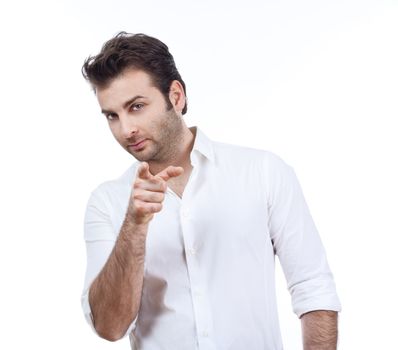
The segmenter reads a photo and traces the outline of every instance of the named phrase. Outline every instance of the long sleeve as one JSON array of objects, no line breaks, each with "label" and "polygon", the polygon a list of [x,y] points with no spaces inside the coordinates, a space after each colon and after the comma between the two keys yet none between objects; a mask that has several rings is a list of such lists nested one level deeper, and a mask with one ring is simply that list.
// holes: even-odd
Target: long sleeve
[{"label": "long sleeve", "polygon": [[278,158],[275,165],[270,167],[269,176],[270,183],[269,190],[269,228],[275,252],[278,256],[286,278],[288,289],[291,295],[293,310],[298,317],[307,312],[315,310],[326,310],[341,311],[341,306],[336,291],[333,276],[327,261],[326,253],[306,202],[298,180],[293,168]]}]

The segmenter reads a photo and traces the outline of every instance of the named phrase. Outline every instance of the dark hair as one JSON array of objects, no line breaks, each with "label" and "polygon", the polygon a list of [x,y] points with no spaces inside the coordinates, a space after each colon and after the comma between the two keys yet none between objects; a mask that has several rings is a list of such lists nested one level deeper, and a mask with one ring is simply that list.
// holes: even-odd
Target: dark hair
[{"label": "dark hair", "polygon": [[[82,73],[85,79],[94,87],[105,87],[126,70],[130,68],[143,70],[151,76],[154,84],[161,92],[164,96],[167,104],[167,108],[171,109],[172,105],[169,99],[170,86],[173,80],[178,80],[182,85],[186,96],[186,87],[176,67],[173,57],[164,43],[155,38],[142,33],[132,34],[122,31],[104,44],[99,54],[95,56],[89,56],[85,61],[82,68]],[[181,114],[187,113],[187,104],[186,102]]]}]

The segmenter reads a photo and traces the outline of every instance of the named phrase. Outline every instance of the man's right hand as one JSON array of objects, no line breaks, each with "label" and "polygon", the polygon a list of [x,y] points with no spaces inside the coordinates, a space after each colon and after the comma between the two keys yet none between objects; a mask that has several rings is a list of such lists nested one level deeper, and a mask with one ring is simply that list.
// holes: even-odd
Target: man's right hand
[{"label": "man's right hand", "polygon": [[165,193],[167,188],[167,182],[170,178],[180,176],[184,170],[182,167],[169,166],[157,174],[156,175],[152,175],[149,170],[149,166],[147,162],[142,162],[138,169],[136,178],[133,187],[133,193],[130,199],[128,210],[128,214],[134,223],[141,225],[146,224],[153,218],[154,214],[162,209],[162,203],[165,197]]},{"label": "man's right hand", "polygon": [[99,335],[104,338],[113,341],[122,338],[129,326],[137,316],[141,303],[144,274],[146,239],[149,221],[153,218],[154,214],[162,209],[162,205],[167,187],[166,181],[183,173],[184,169],[180,167],[169,166],[156,175],[150,173],[148,163],[142,162],[137,170],[137,174],[130,197],[126,216],[113,249],[107,261],[91,285],[89,291],[89,302],[92,314],[94,327]]}]

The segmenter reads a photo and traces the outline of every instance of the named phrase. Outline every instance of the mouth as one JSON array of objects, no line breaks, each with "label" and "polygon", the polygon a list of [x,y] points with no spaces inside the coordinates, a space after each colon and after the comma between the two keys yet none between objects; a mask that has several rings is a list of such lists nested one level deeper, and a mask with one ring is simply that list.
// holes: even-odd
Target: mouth
[{"label": "mouth", "polygon": [[145,141],[148,139],[143,139],[145,140],[142,140],[134,144],[129,144],[127,147],[130,149],[137,150],[143,148],[145,144]]}]

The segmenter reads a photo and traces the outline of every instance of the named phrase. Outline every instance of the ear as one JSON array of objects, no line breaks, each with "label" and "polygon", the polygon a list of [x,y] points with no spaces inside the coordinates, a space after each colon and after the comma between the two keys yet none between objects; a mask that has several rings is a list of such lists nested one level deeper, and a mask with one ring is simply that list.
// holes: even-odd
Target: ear
[{"label": "ear", "polygon": [[177,80],[173,80],[170,86],[169,99],[172,104],[177,112],[182,113],[183,108],[184,108],[186,100],[186,98],[182,84]]}]

